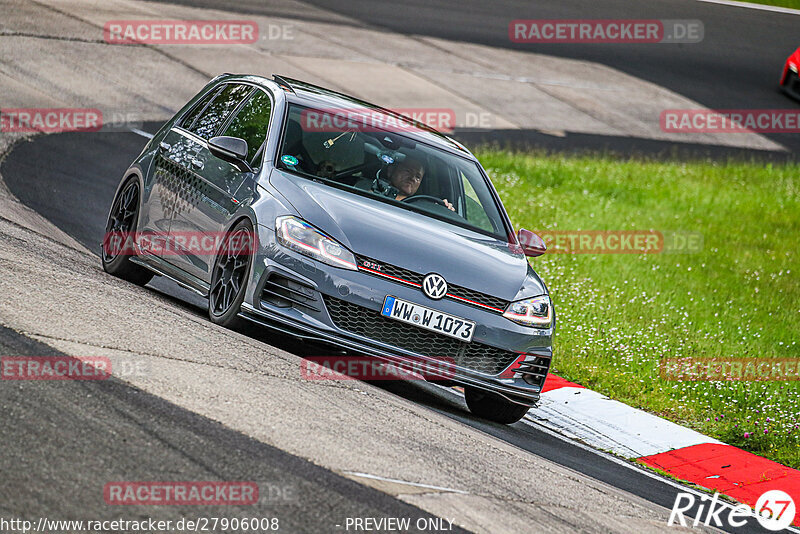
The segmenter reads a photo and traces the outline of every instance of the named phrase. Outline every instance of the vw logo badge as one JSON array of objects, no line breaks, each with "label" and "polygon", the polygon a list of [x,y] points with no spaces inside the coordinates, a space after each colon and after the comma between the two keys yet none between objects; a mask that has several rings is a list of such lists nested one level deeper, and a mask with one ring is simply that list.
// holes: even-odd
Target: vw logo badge
[{"label": "vw logo badge", "polygon": [[444,297],[449,289],[444,278],[440,275],[435,273],[430,273],[423,279],[422,288],[424,293],[433,300],[438,300]]}]

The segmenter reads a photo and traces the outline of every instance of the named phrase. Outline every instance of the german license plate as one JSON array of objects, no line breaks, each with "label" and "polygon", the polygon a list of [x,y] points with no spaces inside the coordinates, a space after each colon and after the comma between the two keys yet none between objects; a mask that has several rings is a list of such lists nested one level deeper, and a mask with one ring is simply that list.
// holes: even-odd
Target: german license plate
[{"label": "german license plate", "polygon": [[393,296],[386,296],[382,310],[381,315],[393,319],[466,342],[471,342],[474,332],[476,323],[459,317],[428,308],[424,306],[399,299]]}]

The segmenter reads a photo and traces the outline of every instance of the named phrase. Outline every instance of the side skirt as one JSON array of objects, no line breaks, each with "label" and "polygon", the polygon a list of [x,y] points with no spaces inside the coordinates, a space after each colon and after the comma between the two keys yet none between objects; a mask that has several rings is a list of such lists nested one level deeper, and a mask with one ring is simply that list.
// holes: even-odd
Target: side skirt
[{"label": "side skirt", "polygon": [[179,285],[196,293],[203,297],[207,298],[211,287],[207,283],[193,275],[182,270],[167,263],[158,257],[148,255],[146,256],[134,256],[130,258],[131,262],[142,266],[161,276],[163,276],[173,281]]}]

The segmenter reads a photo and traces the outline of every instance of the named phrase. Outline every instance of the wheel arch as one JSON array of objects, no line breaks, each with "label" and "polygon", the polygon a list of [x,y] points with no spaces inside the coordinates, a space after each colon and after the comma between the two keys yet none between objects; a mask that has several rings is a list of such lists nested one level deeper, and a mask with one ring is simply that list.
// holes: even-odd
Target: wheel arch
[{"label": "wheel arch", "polygon": [[248,213],[240,213],[232,217],[230,222],[226,225],[225,233],[229,232],[237,225],[242,221],[247,220],[255,231],[257,225],[254,221],[254,216]]},{"label": "wheel arch", "polygon": [[[108,208],[106,220],[108,220],[115,201],[121,190],[130,180],[130,179],[135,177],[139,183],[140,192],[139,199],[139,210],[138,217],[141,217],[141,209],[144,196],[142,193],[144,190],[144,181],[141,169],[137,166],[129,168],[123,175],[123,177],[118,183]],[[137,218],[137,228],[141,221]]]}]

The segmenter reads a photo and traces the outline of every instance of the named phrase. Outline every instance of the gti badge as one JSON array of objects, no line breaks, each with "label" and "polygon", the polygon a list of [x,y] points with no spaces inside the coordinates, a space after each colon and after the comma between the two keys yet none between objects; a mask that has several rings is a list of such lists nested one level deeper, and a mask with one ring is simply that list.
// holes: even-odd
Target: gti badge
[{"label": "gti badge", "polygon": [[362,266],[376,271],[381,271],[382,273],[382,266],[379,264],[372,262],[364,260],[363,262],[362,260]]},{"label": "gti badge", "polygon": [[444,297],[449,289],[444,278],[440,275],[435,273],[430,273],[423,279],[422,288],[424,293],[432,299],[438,300]]}]

